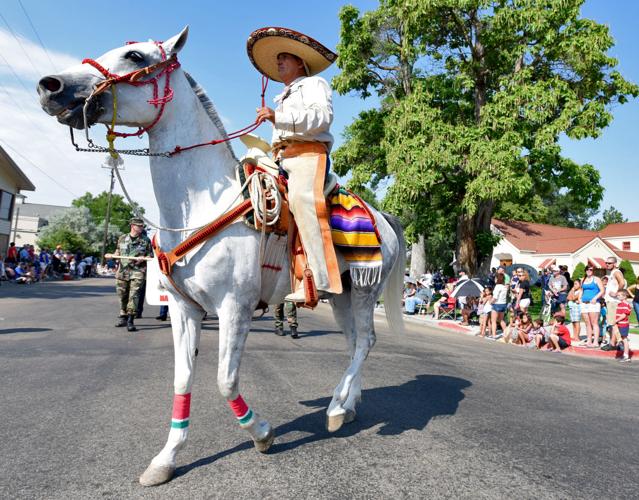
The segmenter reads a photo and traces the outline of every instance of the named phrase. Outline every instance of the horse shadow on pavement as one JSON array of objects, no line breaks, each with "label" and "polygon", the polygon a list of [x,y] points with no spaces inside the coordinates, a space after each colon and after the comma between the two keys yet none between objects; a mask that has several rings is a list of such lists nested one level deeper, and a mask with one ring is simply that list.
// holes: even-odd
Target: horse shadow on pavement
[{"label": "horse shadow on pavement", "polygon": [[[377,434],[381,436],[399,435],[408,430],[423,430],[433,418],[454,415],[465,396],[463,391],[472,385],[471,381],[461,378],[439,375],[419,375],[414,379],[399,385],[362,390],[362,401],[357,408],[357,417],[355,421],[345,425],[337,433],[330,433],[325,429],[326,409],[331,401],[331,397],[299,402],[304,406],[321,409],[314,412],[303,415],[274,429],[276,440],[268,454],[282,453],[318,441],[351,437],[365,430],[378,426]],[[246,441],[234,447],[178,468],[175,477],[181,476],[196,468],[210,464],[229,455],[254,448],[252,441]],[[304,437],[281,443],[283,437],[291,433],[303,433]]]}]

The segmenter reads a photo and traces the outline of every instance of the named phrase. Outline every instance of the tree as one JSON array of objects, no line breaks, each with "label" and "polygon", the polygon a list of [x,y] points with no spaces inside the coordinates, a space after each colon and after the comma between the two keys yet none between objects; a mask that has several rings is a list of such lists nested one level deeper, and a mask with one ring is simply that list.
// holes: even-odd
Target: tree
[{"label": "tree", "polygon": [[[57,244],[62,245],[63,249],[74,252],[78,250],[84,253],[100,253],[104,231],[104,220],[99,226],[93,222],[89,209],[84,207],[74,207],[52,217],[48,225],[42,228],[38,235],[38,247],[54,248]],[[118,236],[122,234],[118,227],[110,224],[109,229],[108,249],[113,250],[117,241]]]},{"label": "tree", "polygon": [[636,283],[637,278],[632,267],[631,263],[627,260],[623,259],[620,264],[619,268],[623,273],[625,279],[628,287],[632,284]]},{"label": "tree", "polygon": [[[110,223],[118,227],[121,233],[129,232],[129,220],[136,214],[135,210],[144,215],[144,209],[137,205],[133,206],[127,203],[122,195],[113,194],[111,212]],[[88,207],[92,220],[97,225],[102,225],[106,217],[108,202],[108,192],[105,191],[95,196],[88,192],[82,196],[72,201],[72,205],[76,207]]]},{"label": "tree", "polygon": [[624,223],[628,222],[627,218],[624,218],[621,212],[616,209],[616,208],[612,206],[602,212],[602,219],[596,220],[592,223],[592,230],[596,231],[600,231],[610,224]]},{"label": "tree", "polygon": [[[410,222],[417,231],[429,228],[438,213],[454,220],[457,262],[472,274],[487,270],[490,255],[477,242],[485,242],[492,217],[499,208],[513,210],[522,200],[531,201],[532,211],[543,204],[544,196],[571,195],[569,201],[594,210],[603,196],[598,174],[591,165],[581,165],[562,157],[558,141],[562,133],[573,139],[597,137],[612,118],[609,107],[639,93],[639,88],[623,79],[614,69],[618,62],[606,54],[613,44],[608,28],[578,16],[583,0],[555,2],[548,0],[381,0],[378,9],[361,15],[355,7],[347,6],[340,11],[341,29],[338,64],[342,71],[332,82],[338,93],[354,91],[365,97],[374,92],[380,97],[380,109],[373,113],[363,113],[348,129],[344,145],[335,152],[334,161],[343,172],[349,159],[358,169],[357,182],[372,181],[387,174],[393,178],[383,206],[401,215],[408,211],[417,215]],[[378,147],[365,141],[370,138],[378,141]],[[372,158],[367,172],[363,161]]]}]

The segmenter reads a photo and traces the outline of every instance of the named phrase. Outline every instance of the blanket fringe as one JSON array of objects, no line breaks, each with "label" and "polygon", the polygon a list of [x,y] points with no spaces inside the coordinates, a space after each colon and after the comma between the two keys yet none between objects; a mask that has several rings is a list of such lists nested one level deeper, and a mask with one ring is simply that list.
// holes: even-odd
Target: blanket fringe
[{"label": "blanket fringe", "polygon": [[359,266],[356,264],[350,264],[350,273],[352,281],[355,286],[361,287],[372,286],[381,282],[382,265],[368,266]]}]

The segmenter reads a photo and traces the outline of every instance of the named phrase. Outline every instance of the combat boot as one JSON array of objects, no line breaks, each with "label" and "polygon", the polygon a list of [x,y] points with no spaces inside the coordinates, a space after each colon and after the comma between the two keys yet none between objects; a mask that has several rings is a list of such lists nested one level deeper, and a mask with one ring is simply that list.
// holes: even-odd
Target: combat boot
[{"label": "combat boot", "polygon": [[127,326],[127,317],[125,316],[119,316],[118,322],[115,325],[115,327],[122,327]]},{"label": "combat boot", "polygon": [[127,331],[132,332],[137,331],[137,329],[134,324],[134,319],[135,315],[133,314],[129,314],[128,317],[128,319],[126,323],[127,329]]},{"label": "combat boot", "polygon": [[297,327],[293,326],[290,327],[291,338],[295,339],[299,338],[298,332],[297,331]]},{"label": "combat boot", "polygon": [[277,326],[274,333],[279,336],[284,336],[285,334],[283,330],[283,326]]}]

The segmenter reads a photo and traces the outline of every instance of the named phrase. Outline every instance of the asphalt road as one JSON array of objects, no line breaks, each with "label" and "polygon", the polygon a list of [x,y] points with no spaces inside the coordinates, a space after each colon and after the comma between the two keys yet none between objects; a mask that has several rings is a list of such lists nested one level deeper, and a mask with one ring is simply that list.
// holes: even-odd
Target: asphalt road
[{"label": "asphalt road", "polygon": [[217,357],[217,321],[208,319],[204,325],[193,396],[190,440],[178,459],[177,477],[169,484],[145,490],[136,480],[165,442],[171,414],[173,363],[170,327],[153,319],[158,308],[148,307],[135,335],[113,327],[117,305],[112,280],[93,280],[0,287],[0,416],[0,498],[92,499],[98,498],[637,498],[639,483],[639,364],[531,351],[408,324],[404,336],[389,332],[383,319],[377,323],[378,342],[365,367],[363,399],[356,421],[332,436],[324,430],[324,412],[334,388],[348,362],[343,339],[333,323],[328,306],[300,313],[300,340],[273,336],[271,318],[254,321],[242,368],[242,393],[249,404],[271,421],[278,437],[270,455],[257,454],[217,391],[215,380]]}]

